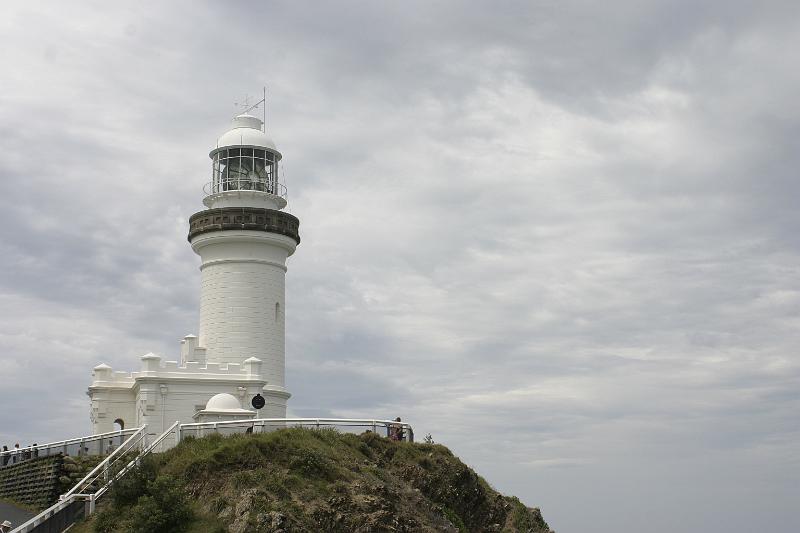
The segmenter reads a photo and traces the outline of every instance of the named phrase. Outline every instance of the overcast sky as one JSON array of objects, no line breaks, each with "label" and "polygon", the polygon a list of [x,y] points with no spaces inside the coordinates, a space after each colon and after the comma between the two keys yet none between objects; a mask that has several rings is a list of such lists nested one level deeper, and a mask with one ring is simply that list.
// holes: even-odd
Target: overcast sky
[{"label": "overcast sky", "polygon": [[798,212],[800,153],[800,5],[796,1],[404,2],[123,2],[4,2],[0,8],[0,228],[0,444],[64,439],[90,432],[87,389],[92,366],[104,361],[118,370],[135,370],[146,351],[177,360],[182,336],[198,331],[199,262],[186,241],[189,215],[202,209],[202,185],[210,179],[209,151],[245,96],[268,86],[268,130],[283,153],[290,212],[299,217],[302,240],[287,273],[287,379],[293,415],[402,417],[450,448],[500,490],[539,508],[557,532],[797,532],[800,491],[800,216]]}]

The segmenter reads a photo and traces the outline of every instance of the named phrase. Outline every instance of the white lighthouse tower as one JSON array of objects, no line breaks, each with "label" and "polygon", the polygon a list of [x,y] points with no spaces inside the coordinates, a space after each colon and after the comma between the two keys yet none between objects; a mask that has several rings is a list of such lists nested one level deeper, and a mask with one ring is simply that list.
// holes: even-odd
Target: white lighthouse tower
[{"label": "white lighthouse tower", "polygon": [[192,248],[201,258],[201,282],[199,346],[205,347],[207,360],[222,363],[241,363],[252,356],[262,361],[262,375],[267,382],[264,395],[271,415],[284,416],[289,395],[285,388],[285,285],[286,261],[300,242],[297,218],[280,210],[286,206],[285,187],[278,180],[278,169],[282,156],[270,138],[262,130],[262,120],[254,116],[243,114],[234,118],[232,128],[220,137],[210,155],[212,162],[212,178],[205,188],[204,204],[209,208],[191,216],[189,238]]},{"label": "white lighthouse tower", "polygon": [[262,129],[263,121],[246,113],[234,117],[232,127],[220,137],[210,153],[212,171],[203,202],[207,208],[190,216],[188,241],[201,259],[200,336],[188,335],[181,341],[180,360],[162,361],[161,356],[152,353],[142,356],[140,370],[135,372],[116,372],[106,364],[96,365],[88,392],[91,402],[90,415],[95,433],[111,431],[116,427],[148,425],[148,431],[159,433],[176,420],[186,423],[224,411],[225,416],[254,417],[256,412],[250,410],[250,400],[260,393],[266,402],[259,414],[263,417],[285,417],[289,394],[285,387],[285,287],[286,261],[300,242],[298,219],[281,210],[286,207],[285,188],[278,179],[281,154]]}]

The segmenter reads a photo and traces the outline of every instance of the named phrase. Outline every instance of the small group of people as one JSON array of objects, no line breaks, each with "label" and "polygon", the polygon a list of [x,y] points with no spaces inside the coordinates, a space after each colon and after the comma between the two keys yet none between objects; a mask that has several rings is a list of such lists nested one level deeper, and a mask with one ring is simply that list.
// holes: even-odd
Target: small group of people
[{"label": "small group of people", "polygon": [[37,443],[33,443],[30,447],[20,450],[20,446],[17,442],[11,451],[6,445],[3,446],[2,451],[2,466],[7,466],[8,464],[12,464],[38,457],[38,452]]}]

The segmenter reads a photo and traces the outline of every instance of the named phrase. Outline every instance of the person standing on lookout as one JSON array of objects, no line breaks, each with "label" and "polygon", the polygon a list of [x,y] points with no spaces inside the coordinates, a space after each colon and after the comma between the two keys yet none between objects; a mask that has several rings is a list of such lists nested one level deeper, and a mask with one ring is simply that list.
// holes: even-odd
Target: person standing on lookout
[{"label": "person standing on lookout", "polygon": [[396,417],[395,422],[390,425],[388,435],[391,440],[395,441],[399,441],[403,440],[403,428],[401,423],[401,417]]}]

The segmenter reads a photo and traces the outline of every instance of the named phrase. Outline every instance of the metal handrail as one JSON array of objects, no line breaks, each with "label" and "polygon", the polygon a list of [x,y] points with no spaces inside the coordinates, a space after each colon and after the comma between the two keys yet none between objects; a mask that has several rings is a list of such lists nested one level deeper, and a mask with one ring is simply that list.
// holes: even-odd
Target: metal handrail
[{"label": "metal handrail", "polygon": [[69,506],[76,499],[90,499],[91,495],[80,494],[76,494],[64,500],[60,500],[53,505],[49,507],[27,521],[11,530],[10,533],[26,533],[33,530],[33,529],[41,524],[47,519],[51,517],[64,508]]},{"label": "metal handrail", "polygon": [[374,425],[385,426],[397,424],[405,428],[411,428],[410,424],[403,422],[399,422],[390,420],[372,419],[307,418],[255,418],[257,419],[234,420],[211,422],[204,422],[181,424],[181,428],[185,428],[214,425],[222,426],[226,425],[249,424],[256,422],[285,423],[310,423],[322,425],[346,425],[367,426]]},{"label": "metal handrail", "polygon": [[413,442],[413,427],[407,423],[389,420],[371,419],[346,419],[324,418],[263,418],[261,419],[251,419],[181,424],[179,428],[179,440],[185,430],[192,430],[215,429],[232,426],[237,427],[258,426],[262,428],[268,424],[311,426],[318,428],[328,426],[352,426],[371,427],[373,432],[377,432],[377,427],[394,428],[401,428],[404,435],[409,441]]},{"label": "metal handrail", "polygon": [[[6,451],[0,451],[0,459],[6,457],[10,458],[19,455],[29,454],[29,457],[39,456],[45,450],[48,456],[50,455],[50,450],[59,448],[63,450],[67,447],[76,444],[82,445],[96,441],[102,441],[113,437],[130,435],[136,432],[135,428],[132,429],[120,430],[63,440],[50,443],[33,446],[33,445]],[[0,461],[0,467],[9,465],[3,465]]]},{"label": "metal handrail", "polygon": [[144,440],[147,437],[145,431],[148,425],[143,425],[121,445],[109,455],[93,469],[71,489],[59,498],[65,499],[91,484],[98,476],[94,475],[102,470],[106,472],[109,465],[115,461],[120,456],[125,453]]},{"label": "metal handrail", "polygon": [[117,473],[102,487],[94,493],[94,498],[95,500],[101,496],[110,488],[111,484],[123,476],[137,464],[139,464],[142,458],[150,454],[169,435],[174,433],[181,422],[176,421],[156,439],[144,449],[141,452],[136,458],[131,461]]},{"label": "metal handrail", "polygon": [[287,195],[287,189],[284,184],[278,181],[270,180],[252,179],[248,177],[242,178],[228,178],[207,182],[203,187],[204,194],[209,195],[227,192],[247,191],[258,192],[275,195],[285,199]]}]

